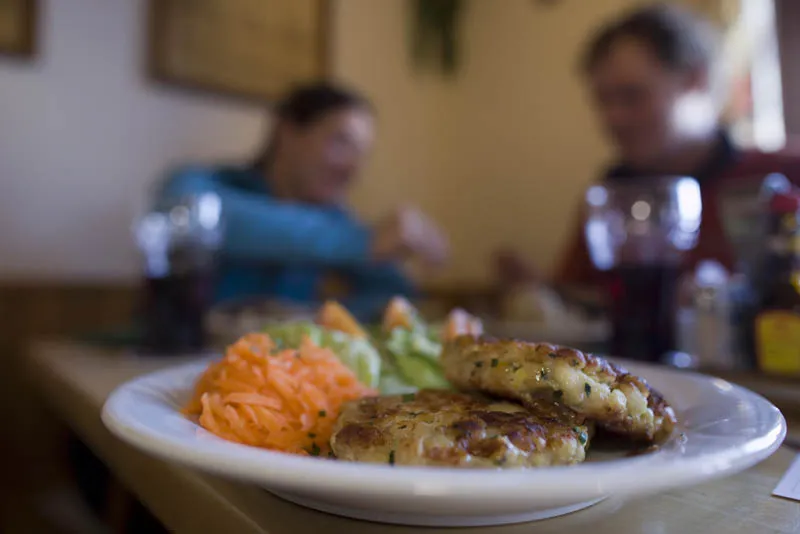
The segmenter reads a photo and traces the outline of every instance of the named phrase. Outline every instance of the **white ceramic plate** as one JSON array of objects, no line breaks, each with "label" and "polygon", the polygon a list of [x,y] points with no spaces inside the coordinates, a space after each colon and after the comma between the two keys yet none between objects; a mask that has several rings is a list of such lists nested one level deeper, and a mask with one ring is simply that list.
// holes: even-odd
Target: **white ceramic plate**
[{"label": "white ceramic plate", "polygon": [[103,410],[103,421],[114,434],[135,446],[158,457],[234,479],[255,483],[286,499],[327,512],[369,520],[417,525],[466,526],[512,523],[544,518],[579,510],[610,496],[620,499],[640,497],[733,474],[758,463],[778,448],[786,433],[785,422],[780,412],[762,397],[720,379],[641,364],[628,364],[629,370],[647,378],[674,406],[680,420],[680,429],[659,453],[634,457],[590,455],[590,462],[575,466],[521,470],[464,470],[437,468],[419,468],[339,462],[334,460],[293,456],[231,443],[215,437],[178,413],[188,397],[194,381],[207,362],[198,362],[143,376],[120,387],[109,398]]}]

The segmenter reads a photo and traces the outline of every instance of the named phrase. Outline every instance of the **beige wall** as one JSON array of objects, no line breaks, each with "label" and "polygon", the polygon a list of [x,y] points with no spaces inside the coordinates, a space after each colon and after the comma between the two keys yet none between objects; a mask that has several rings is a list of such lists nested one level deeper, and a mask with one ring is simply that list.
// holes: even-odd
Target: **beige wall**
[{"label": "beige wall", "polygon": [[[451,81],[415,72],[407,60],[407,0],[337,0],[334,17],[334,63],[337,76],[366,91],[379,108],[380,132],[377,148],[353,197],[356,209],[370,220],[398,202],[417,202],[449,228],[454,246],[454,266],[442,274],[446,279],[485,278],[488,252],[498,243],[514,244],[545,269],[558,254],[581,189],[597,172],[607,153],[595,128],[575,72],[576,55],[589,30],[603,18],[636,0],[566,0],[549,9],[528,0],[471,0],[465,23],[466,64],[458,79]],[[0,134],[0,276],[68,279],[129,278],[138,274],[138,260],[129,236],[129,222],[148,187],[169,162],[243,157],[258,143],[263,125],[261,108],[189,94],[152,85],[141,74],[145,2],[78,0],[68,7],[49,1],[41,24],[44,43],[41,59],[32,65],[0,61],[1,122],[6,126]]]},{"label": "beige wall", "polygon": [[[130,236],[130,225],[151,185],[168,165],[186,161],[207,162],[248,158],[260,143],[265,125],[265,106],[194,94],[150,83],[142,73],[146,0],[74,0],[70,2],[49,2],[42,11],[41,32],[43,39],[40,57],[32,64],[0,59],[0,177],[0,277],[8,279],[131,279],[139,274],[139,261]],[[334,0],[333,57],[336,75],[367,92],[374,100],[380,112],[380,134],[377,149],[353,198],[358,210],[371,220],[397,202],[414,201],[433,214],[441,211],[443,177],[448,174],[444,159],[445,140],[450,134],[447,107],[453,87],[437,78],[418,78],[406,61],[406,0]]]},{"label": "beige wall", "polygon": [[252,153],[263,129],[263,107],[189,93],[151,83],[144,75],[146,0],[72,0],[42,2],[39,30],[42,40],[38,57],[31,63],[19,62],[0,56],[0,241],[0,277],[8,279],[47,279],[66,280],[131,279],[139,274],[139,258],[132,243],[130,225],[152,183],[168,165],[188,161],[202,162],[244,158]]},{"label": "beige wall", "polygon": [[[450,230],[455,250],[455,265],[445,274],[454,279],[486,279],[491,251],[504,243],[517,248],[545,273],[551,271],[560,258],[568,236],[574,232],[575,217],[585,187],[597,177],[612,156],[596,124],[576,64],[589,35],[604,21],[649,0],[606,0],[562,1],[549,8],[528,0],[472,0],[466,21],[465,34],[468,61],[454,93],[448,143],[447,184],[441,187],[453,196],[462,195],[460,202],[444,202],[437,215]],[[685,4],[718,21],[734,16],[739,0],[680,0]]]},{"label": "beige wall", "polygon": [[339,0],[335,5],[335,72],[338,78],[364,91],[373,101],[378,111],[378,135],[376,148],[353,195],[357,209],[368,218],[375,218],[398,203],[409,202],[417,203],[429,212],[438,213],[443,203],[442,190],[452,172],[445,157],[448,137],[452,135],[453,99],[459,88],[457,84],[449,83],[436,76],[419,75],[407,59],[407,0]]},{"label": "beige wall", "polygon": [[[565,1],[549,8],[527,0],[471,0],[463,29],[466,63],[458,78],[449,81],[417,73],[406,61],[406,2],[402,0],[340,0],[337,21],[337,73],[366,90],[377,102],[381,116],[380,142],[354,199],[357,209],[372,217],[400,201],[417,201],[447,228],[453,244],[454,262],[440,277],[446,280],[485,280],[489,275],[489,254],[499,245],[512,245],[543,271],[551,271],[563,250],[585,187],[599,174],[612,156],[596,125],[576,64],[589,35],[604,21],[646,0],[619,0]],[[686,4],[716,18],[739,0],[681,0]]]},{"label": "beige wall", "polygon": [[631,0],[564,2],[553,8],[540,7],[529,0],[473,0],[466,15],[464,33],[466,64],[456,80],[446,81],[414,72],[406,60],[406,3],[402,0],[340,0],[337,21],[337,73],[361,87],[374,98],[380,111],[381,132],[378,147],[354,198],[357,209],[372,217],[400,200],[413,200],[431,212],[448,230],[454,246],[454,264],[440,277],[459,281],[487,278],[489,252],[500,243],[515,245],[540,267],[548,269],[559,254],[581,191],[598,172],[607,154],[587,106],[575,68],[577,55],[590,30],[606,17],[635,2]]},{"label": "beige wall", "polygon": [[468,192],[467,202],[450,206],[444,215],[451,228],[458,258],[454,276],[471,278],[486,276],[488,253],[500,243],[515,246],[540,268],[549,270],[560,254],[582,191],[597,174],[607,157],[607,151],[594,123],[576,68],[577,59],[588,35],[605,18],[632,4],[634,0],[609,0],[586,2],[563,2],[548,8],[526,0],[504,0],[500,2],[477,1],[472,3],[466,29],[468,63],[461,79],[454,145],[459,147],[453,155],[469,155],[454,162],[455,173],[452,178]]}]

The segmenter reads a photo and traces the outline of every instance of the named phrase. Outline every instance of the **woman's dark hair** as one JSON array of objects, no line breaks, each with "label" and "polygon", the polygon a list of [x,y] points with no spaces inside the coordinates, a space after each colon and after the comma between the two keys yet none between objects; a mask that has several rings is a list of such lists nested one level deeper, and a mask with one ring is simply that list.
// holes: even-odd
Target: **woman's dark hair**
[{"label": "woman's dark hair", "polygon": [[[360,108],[372,111],[372,105],[364,96],[352,90],[324,82],[316,82],[296,87],[276,103],[273,114],[276,124],[289,123],[302,127],[311,126],[331,113],[345,109]],[[266,143],[264,148],[253,163],[253,167],[262,168],[267,164],[274,151],[274,141],[271,136]]]},{"label": "woman's dark hair", "polygon": [[605,26],[593,37],[582,59],[583,72],[590,72],[609,55],[612,49],[620,40],[633,39],[645,45],[663,65],[670,69],[679,71],[709,68],[714,60],[717,34],[710,23],[687,9],[673,4],[657,3],[633,11]]}]

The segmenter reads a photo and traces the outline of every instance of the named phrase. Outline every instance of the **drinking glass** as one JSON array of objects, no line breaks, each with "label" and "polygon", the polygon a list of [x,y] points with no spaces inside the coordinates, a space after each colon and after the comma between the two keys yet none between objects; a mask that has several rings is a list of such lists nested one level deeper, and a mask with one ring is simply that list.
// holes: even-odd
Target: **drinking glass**
[{"label": "drinking glass", "polygon": [[205,315],[212,302],[215,282],[217,256],[223,237],[221,200],[215,193],[206,193],[193,196],[171,199],[153,208],[134,223],[134,235],[144,259],[144,280],[142,310],[145,349],[161,353],[172,353],[201,350],[206,346]]},{"label": "drinking glass", "polygon": [[696,245],[702,214],[702,204],[699,184],[693,178],[676,176],[634,178],[623,183],[609,183],[590,187],[586,194],[587,216],[585,226],[585,235],[590,257],[597,268],[606,272],[606,287],[611,305],[612,333],[611,349],[615,355],[638,360],[657,361],[675,349],[674,331],[676,298],[683,257]]}]

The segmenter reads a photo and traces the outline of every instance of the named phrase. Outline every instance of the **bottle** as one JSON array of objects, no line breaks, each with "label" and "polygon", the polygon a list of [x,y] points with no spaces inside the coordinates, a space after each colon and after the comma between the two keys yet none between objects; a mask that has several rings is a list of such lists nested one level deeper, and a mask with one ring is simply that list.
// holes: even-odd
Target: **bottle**
[{"label": "bottle", "polygon": [[800,192],[776,193],[769,202],[765,256],[759,279],[760,292],[760,305],[754,321],[754,335],[756,359],[759,369],[766,373],[775,374],[800,375],[800,223]]},{"label": "bottle", "polygon": [[699,263],[694,272],[690,273],[683,277],[680,289],[676,328],[679,352],[690,356],[695,366],[708,369],[731,369],[738,366],[733,350],[731,321],[730,290],[730,276],[724,267],[717,262],[707,260]]}]

